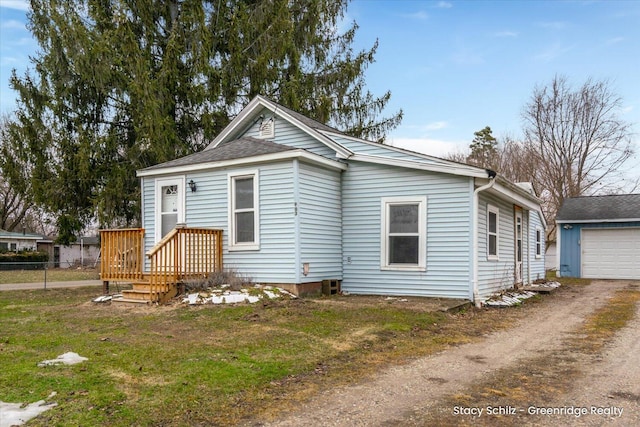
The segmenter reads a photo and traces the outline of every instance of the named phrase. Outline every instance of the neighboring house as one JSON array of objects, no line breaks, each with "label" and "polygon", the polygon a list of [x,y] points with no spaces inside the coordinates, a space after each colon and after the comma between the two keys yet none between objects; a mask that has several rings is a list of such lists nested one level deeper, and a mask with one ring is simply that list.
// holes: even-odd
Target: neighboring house
[{"label": "neighboring house", "polygon": [[25,250],[30,251],[34,251],[38,250],[38,244],[51,243],[51,240],[39,234],[23,232],[9,232],[4,230],[0,230],[0,251],[20,251]]},{"label": "neighboring house", "polygon": [[640,194],[624,195],[580,197],[565,199],[557,215],[557,246],[559,250],[557,270],[561,277],[599,278],[604,279],[640,279]]},{"label": "neighboring house", "polygon": [[[222,255],[224,268],[237,270],[260,283],[278,284],[299,293],[318,290],[323,280],[339,281],[342,290],[355,294],[398,295],[471,299],[478,303],[498,291],[544,277],[544,221],[539,202],[530,184],[515,185],[491,171],[348,136],[258,95],[202,152],[137,171],[141,180],[144,252],[148,254],[175,225],[223,230]],[[143,268],[149,272],[149,258]]]},{"label": "neighboring house", "polygon": [[555,241],[550,241],[546,243],[545,260],[545,270],[556,270],[558,265],[557,252],[557,246]]},{"label": "neighboring house", "polygon": [[62,268],[67,268],[77,266],[94,266],[100,253],[100,242],[98,237],[80,237],[77,241],[68,246],[59,245],[59,266]]}]

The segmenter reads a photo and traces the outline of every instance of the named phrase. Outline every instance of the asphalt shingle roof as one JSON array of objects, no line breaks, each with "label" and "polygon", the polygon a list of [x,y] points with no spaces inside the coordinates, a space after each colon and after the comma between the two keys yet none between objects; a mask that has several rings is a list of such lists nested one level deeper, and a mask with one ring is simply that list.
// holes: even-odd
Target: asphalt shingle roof
[{"label": "asphalt shingle roof", "polygon": [[558,212],[556,219],[560,221],[614,220],[627,219],[640,219],[640,194],[630,194],[628,195],[594,196],[570,198],[565,199],[561,207]]},{"label": "asphalt shingle roof", "polygon": [[222,144],[212,149],[205,150],[173,160],[143,169],[144,170],[152,170],[205,163],[209,163],[276,153],[292,150],[295,148],[272,142],[251,137],[245,137]]}]

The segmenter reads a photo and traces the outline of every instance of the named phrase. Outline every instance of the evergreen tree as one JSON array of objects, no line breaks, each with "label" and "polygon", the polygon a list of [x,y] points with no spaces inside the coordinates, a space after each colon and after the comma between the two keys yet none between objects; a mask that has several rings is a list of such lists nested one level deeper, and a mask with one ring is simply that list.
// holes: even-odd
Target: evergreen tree
[{"label": "evergreen tree", "polygon": [[481,167],[493,169],[495,167],[498,143],[496,138],[492,134],[492,129],[487,125],[486,127],[474,133],[474,138],[470,146],[471,153],[467,159],[467,162]]},{"label": "evergreen tree", "polygon": [[19,162],[26,165],[22,179],[31,181],[34,200],[56,216],[63,243],[73,239],[72,235],[97,218],[102,226],[130,225],[138,222],[140,193],[134,170],[185,155],[204,147],[255,95],[261,94],[303,114],[356,136],[383,141],[385,133],[399,125],[402,113],[379,118],[390,97],[389,91],[378,98],[365,89],[363,73],[374,60],[377,42],[371,49],[355,52],[352,47],[357,28],[355,23],[341,35],[337,30],[349,0],[169,0],[113,0],[81,1],[31,0],[29,26],[42,49],[33,60],[34,68],[21,77],[14,73],[10,82],[19,95],[16,121],[10,132],[24,145],[14,150]]}]

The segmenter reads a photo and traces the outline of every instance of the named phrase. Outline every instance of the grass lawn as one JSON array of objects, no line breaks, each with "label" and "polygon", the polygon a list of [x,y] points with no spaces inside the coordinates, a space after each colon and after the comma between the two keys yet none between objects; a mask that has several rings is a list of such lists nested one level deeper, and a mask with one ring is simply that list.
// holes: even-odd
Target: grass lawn
[{"label": "grass lawn", "polygon": [[[77,269],[71,268],[69,269],[48,269],[46,273],[47,275],[47,282],[62,281],[89,280],[99,280],[99,272],[95,269]],[[31,283],[44,282],[44,270],[12,270],[10,271],[0,271],[0,284],[17,283]]]},{"label": "grass lawn", "polygon": [[[169,306],[125,308],[93,304],[89,300],[97,294],[93,288],[0,292],[0,400],[6,402],[35,402],[55,391],[57,406],[31,421],[30,425],[166,425],[233,425],[251,420],[268,420],[290,410],[318,391],[354,381],[375,373],[379,368],[440,350],[446,346],[474,340],[490,331],[505,327],[546,297],[506,310],[468,310],[454,314],[428,311],[427,300],[410,299],[405,303],[377,297],[337,296],[313,299],[277,300],[262,304],[226,306]],[[90,359],[78,365],[37,367],[37,362],[54,357],[72,351]]]}]

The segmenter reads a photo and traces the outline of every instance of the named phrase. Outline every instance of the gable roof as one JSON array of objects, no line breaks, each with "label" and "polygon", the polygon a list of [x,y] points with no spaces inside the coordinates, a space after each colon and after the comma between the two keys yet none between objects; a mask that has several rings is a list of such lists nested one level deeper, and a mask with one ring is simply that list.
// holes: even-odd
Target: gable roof
[{"label": "gable roof", "polygon": [[180,158],[142,169],[142,171],[146,171],[198,164],[216,162],[251,157],[261,155],[278,153],[295,149],[292,147],[251,137],[244,137],[224,144],[214,148],[201,151]]},{"label": "gable roof", "polygon": [[330,130],[336,133],[336,130],[328,126],[306,117],[268,99],[258,95],[240,112],[204,150],[205,151],[215,148],[224,142],[234,138],[243,133],[254,121],[258,119],[265,108],[271,111],[274,115],[278,115],[293,125],[335,151],[338,158],[346,158],[353,154],[351,151],[320,132]]},{"label": "gable roof", "polygon": [[565,199],[561,207],[558,212],[556,219],[559,222],[611,222],[634,221],[640,220],[640,194],[630,194],[626,195],[590,196],[570,198]]}]

